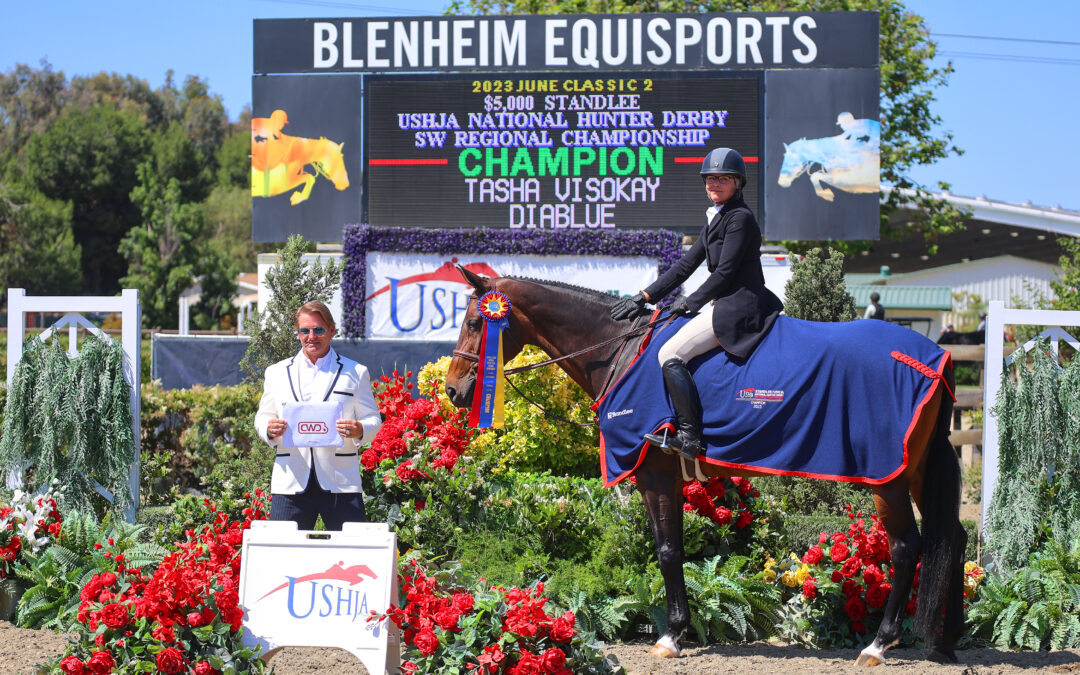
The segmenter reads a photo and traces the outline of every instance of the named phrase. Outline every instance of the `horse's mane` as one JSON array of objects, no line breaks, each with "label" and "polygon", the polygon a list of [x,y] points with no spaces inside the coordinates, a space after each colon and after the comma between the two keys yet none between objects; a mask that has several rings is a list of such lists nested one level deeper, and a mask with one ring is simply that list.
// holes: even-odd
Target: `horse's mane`
[{"label": "horse's mane", "polygon": [[552,280],[545,280],[526,277],[508,276],[504,278],[547,286],[555,287],[569,291],[584,300],[598,302],[608,306],[613,305],[619,298],[609,293],[579,286],[560,281]]}]

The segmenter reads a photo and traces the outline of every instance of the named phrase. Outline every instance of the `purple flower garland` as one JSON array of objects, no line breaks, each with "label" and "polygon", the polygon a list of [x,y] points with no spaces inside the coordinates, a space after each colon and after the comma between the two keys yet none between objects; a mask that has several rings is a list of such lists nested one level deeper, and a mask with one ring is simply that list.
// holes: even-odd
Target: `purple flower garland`
[{"label": "purple flower garland", "polygon": [[374,227],[367,225],[347,225],[343,234],[345,265],[342,276],[343,332],[348,337],[363,337],[365,332],[366,265],[366,253],[370,251],[452,254],[555,255],[575,255],[642,256],[655,257],[658,262],[658,273],[662,274],[682,256],[681,235],[664,229],[615,231],[577,230],[510,230],[487,228],[438,230],[400,227]]}]

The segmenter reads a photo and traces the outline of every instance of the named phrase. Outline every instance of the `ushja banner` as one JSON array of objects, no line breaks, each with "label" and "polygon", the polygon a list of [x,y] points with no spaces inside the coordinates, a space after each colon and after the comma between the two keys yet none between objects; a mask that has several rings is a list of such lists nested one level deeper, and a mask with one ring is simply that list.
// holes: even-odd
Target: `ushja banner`
[{"label": "ushja banner", "polygon": [[473,289],[465,281],[455,266],[460,265],[483,276],[516,276],[559,281],[621,296],[633,295],[657,278],[657,264],[655,258],[643,257],[511,256],[479,254],[427,255],[370,252],[367,256],[367,295],[365,302],[367,333],[365,337],[456,341]]}]

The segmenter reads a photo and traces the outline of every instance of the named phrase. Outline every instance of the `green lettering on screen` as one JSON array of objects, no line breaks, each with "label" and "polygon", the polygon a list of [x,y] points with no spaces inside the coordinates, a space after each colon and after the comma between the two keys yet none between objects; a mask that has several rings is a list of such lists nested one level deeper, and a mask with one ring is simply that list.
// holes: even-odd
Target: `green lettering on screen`
[{"label": "green lettering on screen", "polygon": [[569,148],[565,147],[557,148],[553,153],[551,148],[543,147],[539,149],[538,163],[540,176],[564,176],[568,173],[569,161]]},{"label": "green lettering on screen", "polygon": [[459,169],[464,176],[471,177],[476,176],[482,171],[482,166],[478,163],[474,165],[474,169],[467,166],[467,162],[470,158],[479,162],[481,154],[479,150],[475,148],[470,148],[460,152],[458,163]]},{"label": "green lettering on screen", "polygon": [[638,147],[636,154],[632,148],[624,147],[613,148],[603,147],[576,146],[553,148],[516,148],[512,160],[507,148],[464,149],[459,153],[458,164],[460,172],[467,177],[482,175],[487,178],[498,177],[534,177],[538,176],[567,177],[580,177],[584,173],[600,176],[663,175],[663,147]]},{"label": "green lettering on screen", "polygon": [[535,177],[535,172],[534,165],[530,154],[528,148],[519,148],[515,154],[513,164],[510,171],[511,175],[518,176],[523,172],[530,177]]}]

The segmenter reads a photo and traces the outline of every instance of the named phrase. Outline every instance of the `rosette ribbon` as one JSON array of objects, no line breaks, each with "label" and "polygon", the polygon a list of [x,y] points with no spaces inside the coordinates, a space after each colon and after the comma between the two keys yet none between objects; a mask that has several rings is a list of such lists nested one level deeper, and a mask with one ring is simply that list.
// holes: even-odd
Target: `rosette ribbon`
[{"label": "rosette ribbon", "polygon": [[480,344],[476,386],[468,422],[470,427],[481,428],[493,427],[500,428],[504,425],[503,403],[504,397],[502,331],[509,326],[508,319],[511,307],[508,299],[503,293],[496,291],[489,291],[478,300],[478,310],[485,320],[485,326],[482,332]]}]

